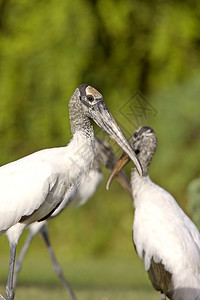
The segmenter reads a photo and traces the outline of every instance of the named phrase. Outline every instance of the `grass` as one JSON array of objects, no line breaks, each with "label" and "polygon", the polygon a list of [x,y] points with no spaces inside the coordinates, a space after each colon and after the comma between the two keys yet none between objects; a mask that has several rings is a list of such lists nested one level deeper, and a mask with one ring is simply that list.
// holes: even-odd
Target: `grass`
[{"label": "grass", "polygon": [[[123,299],[130,300],[142,300],[146,299],[151,300],[156,300],[155,294],[153,291],[147,290],[141,291],[143,290],[125,289],[126,290],[114,288],[113,289],[109,288],[105,289],[101,288],[97,289],[97,288],[92,289],[86,288],[88,289],[80,289],[76,290],[76,295],[78,299],[87,300],[119,300]],[[68,295],[60,288],[53,287],[55,288],[42,287],[38,288],[34,286],[24,287],[20,286],[17,291],[15,299],[20,300],[26,299],[33,300],[37,299],[44,300],[65,299],[69,299]],[[157,295],[157,299],[160,299],[159,295]]]},{"label": "grass", "polygon": [[[151,286],[146,275],[142,264],[139,259],[134,261],[114,258],[105,257],[103,258],[82,260],[78,261],[69,261],[63,260],[61,264],[65,275],[68,279],[78,299],[83,300],[113,300],[124,299],[129,300],[160,299],[160,295],[155,292]],[[43,257],[38,253],[39,260],[35,257],[27,255],[19,277],[15,300],[36,299],[44,300],[63,299],[70,299],[64,289],[64,288],[53,271],[47,255]],[[0,290],[3,295],[5,295],[5,290],[8,262],[8,258],[3,259],[1,258],[0,278],[1,278]]]}]

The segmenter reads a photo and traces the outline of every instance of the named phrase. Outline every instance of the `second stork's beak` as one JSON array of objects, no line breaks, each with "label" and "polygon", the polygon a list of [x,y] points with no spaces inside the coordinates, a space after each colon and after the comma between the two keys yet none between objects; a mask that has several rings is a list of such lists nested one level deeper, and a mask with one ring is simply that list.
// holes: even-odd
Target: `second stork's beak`
[{"label": "second stork's beak", "polygon": [[[123,171],[123,170],[116,175],[117,177],[117,179],[125,191],[128,192],[128,193],[131,197],[132,199],[132,191],[130,183],[126,175]],[[107,189],[107,186],[106,187]]]},{"label": "second stork's beak", "polygon": [[96,103],[95,108],[91,113],[92,117],[96,124],[110,136],[127,154],[133,162],[141,178],[143,173],[142,168],[137,156],[131,147],[129,143],[125,137],[119,126],[111,114],[103,101],[98,101],[100,102]]},{"label": "second stork's beak", "polygon": [[[106,185],[106,189],[108,190],[110,185],[113,180],[115,176],[116,176],[120,177],[119,176],[120,173],[119,173],[124,166],[130,161],[129,155],[126,155],[128,154],[124,152],[114,167],[108,180]],[[129,194],[133,195],[132,194],[131,188],[130,186],[130,190]]]}]

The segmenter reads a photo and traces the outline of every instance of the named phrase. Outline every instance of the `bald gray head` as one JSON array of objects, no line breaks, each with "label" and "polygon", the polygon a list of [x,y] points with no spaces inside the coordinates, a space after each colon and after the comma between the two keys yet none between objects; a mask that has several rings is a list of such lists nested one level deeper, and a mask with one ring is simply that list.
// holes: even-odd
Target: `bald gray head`
[{"label": "bald gray head", "polygon": [[69,113],[71,126],[71,130],[73,134],[77,131],[82,130],[80,131],[84,131],[87,135],[91,135],[92,131],[93,131],[91,127],[90,120],[87,118],[92,118],[92,111],[95,111],[95,105],[99,102],[103,102],[103,96],[94,88],[86,84],[81,84],[75,91],[70,100],[69,105]]},{"label": "bald gray head", "polygon": [[[156,135],[152,128],[145,126],[144,126],[134,131],[134,132],[130,140],[130,144],[137,155],[138,154],[139,154],[139,158],[143,171],[143,176],[147,176],[148,174],[148,169],[157,147],[157,140]],[[115,177],[130,160],[129,156],[124,152],[118,161],[113,169],[107,182],[106,188],[109,189],[109,187],[111,183]]]},{"label": "bald gray head", "polygon": [[148,173],[148,169],[155,152],[157,147],[157,139],[156,135],[154,131],[151,127],[145,126],[143,126],[134,131],[134,132],[130,140],[130,143],[135,153],[139,154],[139,159],[143,169],[143,175],[145,175]]},{"label": "bald gray head", "polygon": [[80,85],[78,89],[80,93],[80,95],[83,96],[81,97],[86,96],[86,89],[88,86],[88,84],[83,84],[81,85]]},{"label": "bald gray head", "polygon": [[[94,88],[86,84],[81,84],[75,91],[70,100],[69,105],[69,111],[71,127],[72,134],[78,131],[82,131],[88,137],[94,136],[94,134],[90,119],[93,119],[98,126],[104,131],[113,139],[114,139],[119,146],[129,155],[131,159],[134,163],[141,177],[142,175],[142,169],[137,157],[130,145],[126,139],[122,131],[113,117],[109,111],[103,100],[103,96]],[[91,138],[88,140],[92,140]]]},{"label": "bald gray head", "polygon": [[81,84],[77,90],[77,91],[80,95],[79,96],[80,100],[87,106],[90,107],[94,106],[98,101],[103,101],[103,97],[100,92],[99,92],[94,88],[86,84]]}]

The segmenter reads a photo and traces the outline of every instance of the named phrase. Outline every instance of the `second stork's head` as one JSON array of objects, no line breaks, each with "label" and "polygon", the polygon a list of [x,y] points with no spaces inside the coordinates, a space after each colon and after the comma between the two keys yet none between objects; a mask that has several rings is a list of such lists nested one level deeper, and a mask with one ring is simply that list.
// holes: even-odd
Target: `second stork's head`
[{"label": "second stork's head", "polygon": [[[148,169],[157,147],[157,140],[156,135],[154,131],[151,127],[144,126],[134,131],[134,132],[130,140],[130,144],[135,152],[135,153],[139,155],[139,159],[143,169],[143,176],[149,175],[148,174]],[[109,186],[114,178],[120,171],[130,160],[129,156],[125,153],[123,153],[113,169],[107,183],[107,188],[108,190]]]},{"label": "second stork's head", "polygon": [[82,130],[84,125],[88,126],[88,122],[81,122],[86,118],[91,119],[104,131],[127,153],[135,165],[140,176],[142,176],[142,170],[141,165],[135,153],[126,139],[122,131],[117,123],[109,111],[107,107],[104,102],[103,97],[100,92],[99,92],[94,88],[89,85],[81,84],[75,91],[71,99],[69,104],[70,112],[70,120],[75,126],[72,127],[72,134],[77,130]]}]

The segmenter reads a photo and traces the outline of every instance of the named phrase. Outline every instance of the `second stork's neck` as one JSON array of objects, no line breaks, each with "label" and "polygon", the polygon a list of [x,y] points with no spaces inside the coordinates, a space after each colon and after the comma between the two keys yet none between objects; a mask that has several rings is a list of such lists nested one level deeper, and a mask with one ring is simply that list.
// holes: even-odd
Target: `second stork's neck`
[{"label": "second stork's neck", "polygon": [[148,147],[144,147],[141,151],[139,155],[139,159],[143,170],[143,177],[148,176],[149,167],[150,165],[155,152],[155,150]]},{"label": "second stork's neck", "polygon": [[133,196],[135,209],[137,207],[138,199],[141,199],[137,196],[146,188],[146,184],[148,185],[151,181],[149,177],[148,170],[149,172],[149,166],[151,162],[153,156],[147,149],[143,149],[140,153],[138,158],[139,158],[143,171],[143,177],[140,177],[140,176],[135,168],[133,170],[131,174],[131,182]]},{"label": "second stork's neck", "polygon": [[92,127],[90,119],[83,113],[81,103],[72,97],[69,103],[69,115],[71,127],[71,131],[73,135],[77,132],[80,131],[88,138],[89,138],[93,140],[94,138],[94,134],[93,127]]},{"label": "second stork's neck", "polygon": [[147,176],[148,174],[149,168],[150,162],[151,164],[152,157],[150,156],[148,151],[145,151],[145,149],[140,153],[139,158],[143,171],[143,176]]}]

